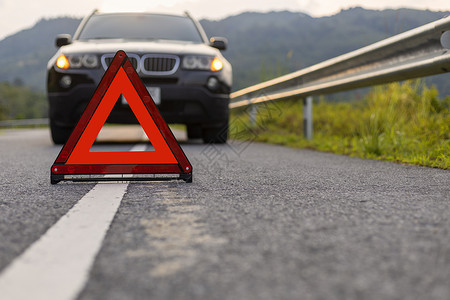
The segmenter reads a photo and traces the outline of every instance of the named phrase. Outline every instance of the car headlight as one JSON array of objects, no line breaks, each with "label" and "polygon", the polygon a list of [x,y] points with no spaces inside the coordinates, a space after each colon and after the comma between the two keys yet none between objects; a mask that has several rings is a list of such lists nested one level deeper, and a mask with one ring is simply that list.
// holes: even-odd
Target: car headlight
[{"label": "car headlight", "polygon": [[61,54],[58,58],[57,57],[56,66],[62,69],[75,68],[97,68],[99,65],[99,61],[97,56],[88,54],[84,55],[68,55],[67,57],[63,54]]},{"label": "car headlight", "polygon": [[67,58],[67,57],[62,54],[57,58],[56,63],[57,67],[61,69],[68,69],[69,67],[69,62]]},{"label": "car headlight", "polygon": [[219,71],[223,68],[223,64],[221,60],[220,59],[216,57],[211,63],[211,70],[214,71]]},{"label": "car headlight", "polygon": [[216,57],[202,56],[185,56],[183,59],[182,65],[183,69],[194,70],[202,70],[219,71],[223,68],[223,64],[220,60],[220,59]]},{"label": "car headlight", "polygon": [[99,66],[99,64],[98,57],[95,55],[84,55],[82,59],[82,65],[87,68],[95,68]]}]

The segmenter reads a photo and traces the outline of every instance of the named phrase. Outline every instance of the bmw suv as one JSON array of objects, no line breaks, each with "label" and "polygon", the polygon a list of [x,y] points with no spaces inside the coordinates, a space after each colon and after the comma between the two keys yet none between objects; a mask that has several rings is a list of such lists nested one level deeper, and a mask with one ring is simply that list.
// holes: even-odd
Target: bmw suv
[{"label": "bmw suv", "polygon": [[[118,50],[124,50],[150,93],[166,123],[186,124],[188,138],[202,138],[205,143],[225,143],[228,136],[229,98],[232,82],[232,69],[230,63],[222,56],[221,51],[226,49],[227,43],[225,38],[214,37],[208,40],[200,24],[188,14],[178,15],[143,13],[101,13],[95,11],[81,22],[73,37],[67,34],[58,35],[56,39],[57,52],[49,61],[47,69],[47,89],[51,135],[55,144],[65,143],[96,89],[102,77]],[[124,99],[118,99],[107,121],[111,123],[134,124],[137,120]]]}]

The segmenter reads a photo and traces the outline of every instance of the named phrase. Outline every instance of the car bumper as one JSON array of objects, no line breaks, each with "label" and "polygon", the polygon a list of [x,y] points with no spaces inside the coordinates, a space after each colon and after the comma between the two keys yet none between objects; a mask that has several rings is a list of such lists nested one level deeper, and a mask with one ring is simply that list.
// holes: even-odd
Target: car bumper
[{"label": "car bumper", "polygon": [[[229,110],[229,95],[211,93],[205,86],[191,86],[187,87],[183,86],[174,85],[172,86],[160,86],[161,90],[161,104],[157,106],[162,116],[167,123],[192,124],[198,124],[204,126],[213,126],[218,124],[222,124],[228,120]],[[69,91],[48,92],[48,97],[50,109],[49,114],[54,124],[61,127],[73,127],[78,121],[94,93],[96,88],[94,84],[81,84],[74,87]],[[118,101],[112,111],[107,121],[108,123],[136,124],[137,121],[128,105]]]}]

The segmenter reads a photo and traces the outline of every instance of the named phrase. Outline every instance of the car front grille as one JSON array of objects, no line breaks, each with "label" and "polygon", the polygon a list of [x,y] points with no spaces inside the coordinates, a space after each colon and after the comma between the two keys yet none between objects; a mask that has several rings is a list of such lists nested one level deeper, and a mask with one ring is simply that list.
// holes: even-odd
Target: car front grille
[{"label": "car front grille", "polygon": [[151,55],[146,55],[142,57],[143,61],[142,67],[142,71],[148,75],[158,73],[160,72],[172,74],[178,67],[179,63],[179,58],[176,56],[171,56],[165,55],[167,56]]},{"label": "car front grille", "polygon": [[[149,54],[141,56],[134,54],[127,54],[128,58],[129,58],[131,63],[138,73],[141,72],[146,75],[170,75],[176,72],[180,64],[180,58],[174,55],[156,54]],[[114,58],[114,54],[104,54],[101,58],[101,62],[104,69],[106,70],[109,66]]]},{"label": "car front grille", "polygon": [[[108,68],[113,60],[114,57],[113,56],[111,57],[107,56],[109,57],[105,57],[103,61],[103,56],[102,59],[102,64],[105,70]],[[138,59],[135,57],[129,57],[131,63],[134,68],[137,69],[138,67]],[[104,60],[104,65],[103,63]]]}]

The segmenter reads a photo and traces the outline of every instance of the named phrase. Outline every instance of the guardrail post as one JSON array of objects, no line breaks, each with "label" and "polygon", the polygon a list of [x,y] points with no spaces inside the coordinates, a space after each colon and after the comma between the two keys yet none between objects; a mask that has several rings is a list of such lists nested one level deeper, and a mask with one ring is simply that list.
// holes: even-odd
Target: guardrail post
[{"label": "guardrail post", "polygon": [[251,125],[254,126],[257,124],[257,115],[258,109],[257,105],[254,104],[250,106],[249,115],[249,120]]},{"label": "guardrail post", "polygon": [[313,96],[309,96],[304,99],[303,115],[304,131],[304,135],[306,139],[311,140],[313,137],[313,117],[312,113],[313,101]]}]

